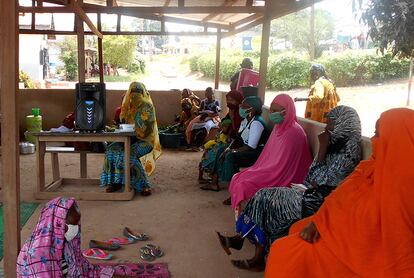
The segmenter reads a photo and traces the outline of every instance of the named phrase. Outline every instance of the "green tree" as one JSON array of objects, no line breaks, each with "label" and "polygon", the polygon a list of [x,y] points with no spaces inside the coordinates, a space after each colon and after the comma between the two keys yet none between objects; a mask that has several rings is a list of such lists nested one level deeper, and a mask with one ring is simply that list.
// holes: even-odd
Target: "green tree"
[{"label": "green tree", "polygon": [[[288,15],[272,21],[271,30],[271,36],[273,37],[290,41],[295,49],[307,51],[310,55],[311,49],[310,18],[310,10],[303,10],[296,13]],[[321,41],[331,39],[333,35],[334,27],[334,19],[330,13],[324,10],[315,10],[315,31],[314,35],[315,39],[315,58],[321,57],[323,47],[320,43]]]},{"label": "green tree", "polygon": [[[369,35],[379,48],[383,52],[391,49],[394,56],[396,55],[407,56],[414,58],[414,0],[371,0],[364,9],[362,14],[362,18],[369,28]],[[358,0],[359,4],[361,5],[361,0]]]},{"label": "green tree", "polygon": [[103,49],[104,61],[109,64],[116,67],[122,67],[126,68],[134,62],[135,58],[135,53],[137,45],[137,36],[118,35],[116,36],[104,36],[103,43]]},{"label": "green tree", "polygon": [[57,44],[60,49],[59,59],[64,63],[64,66],[66,74],[66,78],[69,80],[75,80],[77,76],[78,67],[77,58],[77,41],[75,37],[71,36],[66,36],[63,41],[62,41]]}]

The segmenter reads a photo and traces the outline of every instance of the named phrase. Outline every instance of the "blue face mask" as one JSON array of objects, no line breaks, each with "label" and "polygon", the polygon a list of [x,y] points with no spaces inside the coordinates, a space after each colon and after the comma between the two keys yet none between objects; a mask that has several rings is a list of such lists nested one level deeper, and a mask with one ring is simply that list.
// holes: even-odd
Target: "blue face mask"
[{"label": "blue face mask", "polygon": [[239,109],[239,113],[241,118],[246,118],[248,117],[250,112],[248,111],[251,109],[245,109],[241,107]]},{"label": "blue face mask", "polygon": [[275,124],[281,124],[284,120],[285,116],[281,114],[283,113],[281,112],[276,112],[269,114],[269,117],[270,121],[274,123]]}]

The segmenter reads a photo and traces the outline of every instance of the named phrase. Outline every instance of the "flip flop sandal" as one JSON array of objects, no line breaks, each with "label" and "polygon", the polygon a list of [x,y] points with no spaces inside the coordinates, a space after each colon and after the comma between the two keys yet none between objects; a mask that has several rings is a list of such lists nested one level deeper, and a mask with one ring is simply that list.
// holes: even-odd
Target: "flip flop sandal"
[{"label": "flip flop sandal", "polygon": [[155,256],[152,255],[151,250],[151,249],[145,246],[141,248],[140,249],[140,253],[141,253],[140,257],[145,261],[151,262],[155,260]]},{"label": "flip flop sandal", "polygon": [[223,205],[229,205],[227,206],[231,205],[231,197],[227,198],[227,199],[223,201]]},{"label": "flip flop sandal", "polygon": [[143,197],[150,196],[152,194],[151,189],[143,188],[145,189],[142,189],[141,193],[140,191],[141,196],[145,196]]},{"label": "flip flop sandal", "polygon": [[230,249],[229,250],[230,246],[230,243],[228,238],[223,236],[218,232],[216,232],[218,236],[219,240],[220,243],[223,249],[226,253],[227,255],[231,255],[232,253]]},{"label": "flip flop sandal", "polygon": [[249,260],[231,260],[231,263],[236,267],[240,269],[246,270],[254,272],[260,272],[264,271],[265,267],[266,266],[256,266],[252,267],[248,261]]},{"label": "flip flop sandal", "polygon": [[103,250],[107,250],[114,251],[120,249],[120,245],[119,243],[111,242],[105,242],[94,240],[90,240],[89,245],[90,248],[95,248]]},{"label": "flip flop sandal", "polygon": [[130,229],[127,227],[125,227],[123,233],[125,237],[131,238],[136,241],[145,241],[149,239],[149,236],[144,233],[140,233],[138,234],[134,232]]},{"label": "flip flop sandal", "polygon": [[136,242],[136,240],[130,237],[116,237],[105,241],[105,243],[107,243],[117,245],[126,245],[131,244]]},{"label": "flip flop sandal", "polygon": [[218,188],[211,187],[213,186],[210,184],[205,185],[200,187],[201,190],[210,191],[218,192],[221,190]]},{"label": "flip flop sandal", "polygon": [[212,182],[212,180],[211,179],[207,180],[206,179],[202,180],[198,180],[198,182],[200,185],[207,184],[211,184]]},{"label": "flip flop sandal", "polygon": [[152,255],[155,257],[159,258],[163,256],[164,254],[164,253],[159,246],[156,246],[152,244],[148,244],[144,246],[147,247],[150,249]]},{"label": "flip flop sandal", "polygon": [[85,250],[82,253],[85,258],[88,258],[98,260],[110,260],[114,257],[113,256],[112,254],[109,254],[98,248],[93,248]]}]

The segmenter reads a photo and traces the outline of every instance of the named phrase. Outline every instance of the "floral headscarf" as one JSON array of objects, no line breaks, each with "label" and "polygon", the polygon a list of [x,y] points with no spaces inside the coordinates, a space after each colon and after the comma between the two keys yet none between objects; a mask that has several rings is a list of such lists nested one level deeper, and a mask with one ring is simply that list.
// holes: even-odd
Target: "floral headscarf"
[{"label": "floral headscarf", "polygon": [[148,175],[152,174],[155,169],[155,162],[161,154],[161,148],[158,131],[158,128],[156,120],[156,112],[151,97],[144,84],[137,82],[132,82],[123,100],[120,119],[127,123],[135,125],[135,133],[139,139],[148,143],[153,146],[152,152],[140,158],[142,164],[145,170]]}]

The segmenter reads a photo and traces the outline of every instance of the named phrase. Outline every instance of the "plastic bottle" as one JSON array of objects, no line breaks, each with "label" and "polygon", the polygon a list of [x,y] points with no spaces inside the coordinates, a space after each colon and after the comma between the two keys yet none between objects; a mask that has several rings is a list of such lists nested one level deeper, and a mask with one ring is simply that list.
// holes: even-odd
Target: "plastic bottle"
[{"label": "plastic bottle", "polygon": [[32,143],[36,143],[36,137],[30,134],[33,132],[41,132],[42,130],[42,117],[40,114],[40,108],[32,108],[32,114],[27,116],[26,117],[26,127],[27,131],[25,133],[25,137],[27,141]]}]

